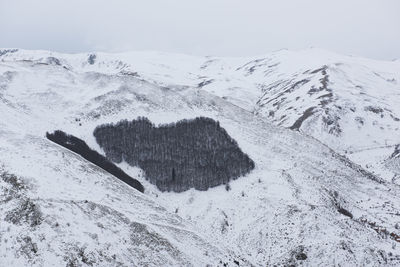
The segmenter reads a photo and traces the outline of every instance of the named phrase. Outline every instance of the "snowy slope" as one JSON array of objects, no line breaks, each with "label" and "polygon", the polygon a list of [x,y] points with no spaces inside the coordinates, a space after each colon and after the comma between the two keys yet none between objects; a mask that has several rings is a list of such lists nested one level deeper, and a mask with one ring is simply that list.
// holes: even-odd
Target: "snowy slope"
[{"label": "snowy slope", "polygon": [[45,51],[27,51],[19,50],[12,53],[2,53],[2,60],[30,61],[34,64],[60,64],[64,67],[86,72],[91,71],[107,74],[130,75],[162,86],[179,88],[196,87],[223,98],[240,107],[267,118],[275,124],[303,132],[314,137],[341,154],[346,155],[359,164],[388,180],[392,180],[396,173],[385,168],[384,162],[393,151],[395,145],[399,144],[400,112],[400,61],[379,61],[341,55],[318,49],[310,49],[301,51],[291,51],[283,50],[258,57],[248,58],[234,58],[200,57],[152,52],[135,52],[120,54],[93,53],[89,54],[66,55]]},{"label": "snowy slope", "polygon": [[[175,266],[194,266],[219,263],[219,261],[232,262],[228,252],[221,246],[215,246],[203,235],[196,233],[194,227],[177,216],[167,212],[163,207],[117,180],[97,167],[90,164],[78,156],[38,136],[25,135],[22,139],[12,132],[2,132],[1,150],[2,176],[0,183],[1,200],[0,266],[156,266],[166,265]],[[17,183],[7,178],[3,171],[17,174]]]},{"label": "snowy slope", "polygon": [[[8,222],[1,232],[0,249],[4,262],[17,261],[48,265],[52,262],[64,264],[69,245],[75,247],[77,260],[84,265],[81,248],[100,265],[158,265],[162,262],[168,265],[217,265],[220,261],[235,265],[235,259],[245,266],[252,264],[257,266],[298,264],[311,265],[371,266],[400,264],[399,236],[400,189],[335,152],[343,153],[351,148],[346,142],[357,148],[375,141],[381,145],[385,138],[395,143],[397,122],[390,117],[398,117],[396,63],[385,63],[340,56],[317,50],[298,52],[280,51],[259,60],[245,59],[202,58],[155,53],[97,54],[66,55],[45,51],[19,51],[0,53],[0,92],[1,128],[0,159],[5,169],[28,180],[29,187],[24,194],[31,199],[37,199],[45,219],[38,228]],[[206,115],[217,120],[256,163],[256,169],[248,175],[231,182],[229,192],[222,186],[203,192],[192,190],[182,193],[162,193],[146,181],[139,169],[121,163],[122,168],[145,184],[145,195],[141,195],[73,154],[45,140],[44,132],[60,129],[84,139],[90,146],[101,152],[92,134],[98,124],[133,118],[144,115],[157,124]],[[360,84],[368,90],[365,96],[384,110],[383,118],[373,111],[360,109],[364,103],[339,84],[349,82],[333,70],[336,61],[351,65],[350,70],[368,67],[363,76],[356,71]],[[343,109],[352,108],[356,105],[356,111],[372,129],[367,133],[353,126],[345,111],[338,122],[343,134],[332,134],[324,124],[324,116],[339,114],[336,105],[341,105]],[[22,229],[29,229],[31,238],[39,247],[30,260],[23,256],[15,259],[16,246],[27,242]],[[371,89],[376,81],[375,76],[367,76],[372,65],[381,76],[385,69],[387,79],[395,77],[395,82],[383,81],[385,94],[380,95]],[[300,133],[280,126],[291,127],[312,106],[314,113],[299,126]],[[373,120],[391,125],[378,137]],[[324,106],[322,100],[329,90],[338,97]],[[2,210],[9,211],[17,204],[17,199],[1,205]],[[323,89],[309,96],[306,86]],[[267,88],[280,78],[286,81],[274,88]],[[98,221],[107,225],[105,230],[94,228]],[[360,138],[353,141],[346,139],[352,132]],[[279,92],[296,85],[283,96]],[[287,114],[288,120],[278,120],[282,114]],[[117,248],[107,249],[108,244],[118,244]],[[388,90],[393,96],[384,98]],[[324,77],[330,75],[325,87]],[[351,103],[341,104],[351,97]],[[76,227],[68,228],[67,221]],[[362,139],[369,134],[371,139]]]},{"label": "snowy slope", "polygon": [[[231,264],[235,261],[242,263],[248,262],[224,248],[224,244],[213,243],[212,239],[200,231],[191,223],[168,211],[153,199],[136,191],[112,176],[73,153],[45,139],[45,131],[61,128],[71,130],[79,128],[74,116],[84,110],[93,110],[86,107],[97,92],[90,93],[94,86],[88,88],[90,75],[76,76],[56,67],[32,66],[25,63],[1,65],[1,75],[0,106],[2,117],[0,124],[0,177],[0,266],[197,266]],[[77,78],[83,78],[80,84],[74,87]],[[11,174],[16,175],[16,179],[7,179]]]}]

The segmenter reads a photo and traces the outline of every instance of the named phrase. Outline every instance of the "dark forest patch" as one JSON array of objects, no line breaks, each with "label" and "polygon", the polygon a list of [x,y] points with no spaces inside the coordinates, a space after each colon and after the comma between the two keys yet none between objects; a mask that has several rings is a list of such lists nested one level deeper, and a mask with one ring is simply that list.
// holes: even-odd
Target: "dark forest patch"
[{"label": "dark forest patch", "polygon": [[46,133],[46,137],[50,140],[78,154],[84,158],[118,178],[132,187],[143,193],[144,189],[143,185],[138,181],[131,177],[118,167],[102,155],[95,151],[89,148],[89,146],[82,140],[74,136],[65,133],[61,131],[55,131],[53,134]]},{"label": "dark forest patch", "polygon": [[104,150],[108,159],[118,163],[124,160],[129,164],[143,169],[147,179],[162,191],[170,191],[181,192],[192,188],[203,190],[223,184],[227,184],[231,179],[235,179],[248,173],[254,168],[254,163],[238,146],[237,142],[229,136],[227,132],[214,120],[202,117],[191,120],[183,120],[176,123],[161,125],[157,127],[146,118],[142,117],[131,121],[124,120],[116,124],[109,124],[98,126],[93,133],[97,142]]}]

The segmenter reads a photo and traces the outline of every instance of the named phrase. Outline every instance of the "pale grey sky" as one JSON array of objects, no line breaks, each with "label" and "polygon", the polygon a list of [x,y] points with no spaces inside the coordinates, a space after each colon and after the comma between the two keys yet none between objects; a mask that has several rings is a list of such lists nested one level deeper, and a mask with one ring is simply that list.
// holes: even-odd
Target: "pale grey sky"
[{"label": "pale grey sky", "polygon": [[217,0],[54,0],[0,0],[0,47],[16,47],[30,49],[44,49],[65,52],[84,52],[97,50],[115,52],[131,50],[153,50],[200,55],[243,56],[259,55],[283,48],[296,50],[311,47],[318,47],[342,53],[389,60],[400,57],[400,0]]}]

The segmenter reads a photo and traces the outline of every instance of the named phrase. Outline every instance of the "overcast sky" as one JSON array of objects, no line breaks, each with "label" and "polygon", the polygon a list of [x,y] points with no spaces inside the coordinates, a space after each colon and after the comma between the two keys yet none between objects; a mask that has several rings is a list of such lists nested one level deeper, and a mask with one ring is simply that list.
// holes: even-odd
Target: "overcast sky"
[{"label": "overcast sky", "polygon": [[240,56],[259,55],[284,48],[296,50],[311,47],[318,47],[342,53],[389,60],[400,57],[400,0],[233,0],[62,0],[0,0],[0,47],[16,47],[30,49],[44,49],[65,52],[108,51],[112,52],[132,50],[155,50],[200,55]]}]

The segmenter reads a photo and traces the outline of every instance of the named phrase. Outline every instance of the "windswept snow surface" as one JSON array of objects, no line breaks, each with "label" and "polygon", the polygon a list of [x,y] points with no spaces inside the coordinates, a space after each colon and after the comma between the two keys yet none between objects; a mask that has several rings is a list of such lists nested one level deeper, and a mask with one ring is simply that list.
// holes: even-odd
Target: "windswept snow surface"
[{"label": "windswept snow surface", "polygon": [[[0,241],[0,262],[9,265],[65,265],[71,261],[83,265],[157,266],[162,265],[236,265],[245,266],[288,265],[395,266],[400,264],[400,189],[392,180],[399,168],[386,168],[399,140],[400,62],[383,62],[339,55],[316,49],[295,52],[283,50],[257,58],[234,58],[198,57],[150,52],[115,54],[98,53],[69,55],[45,51],[8,50],[0,50],[0,160],[3,169],[20,177],[26,185],[19,196],[1,202]],[[93,136],[93,130],[99,124],[145,116],[155,123],[165,123],[202,116],[210,117],[218,121],[255,162],[256,168],[248,175],[231,182],[229,192],[223,185],[204,192],[191,190],[181,193],[162,193],[146,181],[141,170],[123,163],[119,166],[145,185],[145,195],[141,194],[74,154],[44,139],[45,132],[59,129],[83,139],[93,148],[102,153]],[[4,217],[27,198],[41,209],[40,224],[15,223]],[[0,183],[5,196],[11,185],[3,179]]]}]

